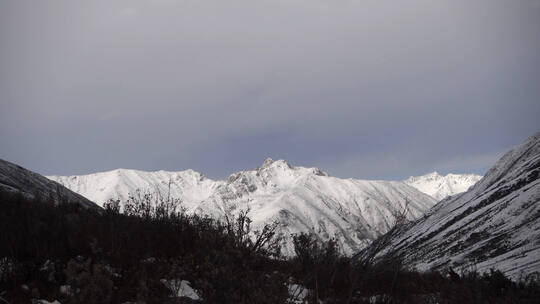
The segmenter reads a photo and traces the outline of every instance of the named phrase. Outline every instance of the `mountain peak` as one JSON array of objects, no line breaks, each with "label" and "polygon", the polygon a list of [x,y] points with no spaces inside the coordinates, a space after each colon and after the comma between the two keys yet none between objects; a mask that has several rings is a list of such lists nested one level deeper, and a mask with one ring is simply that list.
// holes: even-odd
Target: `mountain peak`
[{"label": "mountain peak", "polygon": [[283,171],[292,170],[298,173],[295,174],[302,174],[306,175],[313,174],[319,176],[329,176],[328,173],[316,167],[310,167],[294,166],[282,159],[276,160],[271,159],[273,158],[267,158],[259,169],[259,170],[272,168],[273,169],[283,169]]},{"label": "mountain peak", "polygon": [[267,167],[271,165],[274,161],[272,158],[268,157],[269,158],[266,158],[261,167]]},{"label": "mountain peak", "polygon": [[262,168],[277,167],[283,167],[292,169],[292,167],[289,163],[282,159],[276,160],[271,159],[273,158],[267,158],[263,163],[261,167],[262,170]]},{"label": "mountain peak", "polygon": [[434,171],[425,175],[427,177],[440,177],[443,175],[439,174],[439,172],[438,171]]},{"label": "mountain peak", "polygon": [[464,192],[481,179],[482,176],[471,174],[448,174],[444,176],[439,174],[436,170],[434,172],[419,176],[412,176],[405,180],[404,182],[431,196],[438,200],[441,200],[446,197],[455,195]]}]

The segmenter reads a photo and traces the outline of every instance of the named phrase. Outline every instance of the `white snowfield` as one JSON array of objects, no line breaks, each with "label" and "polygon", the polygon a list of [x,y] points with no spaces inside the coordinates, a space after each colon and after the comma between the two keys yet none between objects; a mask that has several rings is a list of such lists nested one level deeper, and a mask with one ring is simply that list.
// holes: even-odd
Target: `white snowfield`
[{"label": "white snowfield", "polygon": [[483,177],[482,176],[473,174],[453,174],[441,175],[437,172],[433,172],[422,176],[410,177],[404,181],[407,184],[414,187],[422,192],[434,197],[438,201],[439,201],[449,196],[452,196],[466,191]]},{"label": "white snowfield", "polygon": [[163,195],[169,195],[182,201],[183,206],[191,210],[197,207],[199,203],[207,198],[220,186],[225,182],[221,181],[215,181],[207,178],[203,175],[192,170],[178,171],[180,172],[160,171],[151,172],[126,169],[117,169],[115,170],[85,175],[65,176],[47,176],[47,178],[55,181],[76,192],[101,206],[110,199],[118,199],[122,202],[126,201],[131,195],[134,195],[138,189],[144,193],[159,193]]},{"label": "white snowfield", "polygon": [[407,209],[405,216],[409,219],[416,219],[437,202],[435,199],[402,182],[382,181],[371,181],[330,177],[318,168],[295,167],[282,160],[267,159],[260,168],[234,173],[226,180],[213,181],[194,171],[168,172],[164,171],[150,172],[120,169],[107,172],[78,176],[49,176],[55,181],[101,205],[110,198],[124,200],[138,189],[153,191],[158,188],[161,193],[167,195],[169,187],[171,197],[179,198],[190,213],[207,214],[220,219],[248,209],[253,229],[260,229],[266,224],[275,221],[279,222],[279,232],[284,239],[283,253],[289,255],[293,253],[293,249],[290,235],[302,232],[312,232],[322,240],[336,238],[346,254],[351,254],[365,247],[378,236],[387,232],[394,223],[397,215]]},{"label": "white snowfield", "polygon": [[159,281],[166,286],[171,292],[171,297],[175,297],[180,298],[185,297],[195,301],[202,300],[198,292],[190,286],[191,284],[188,280],[172,279],[170,280],[162,279]]},{"label": "white snowfield", "polygon": [[405,263],[423,269],[452,267],[453,268],[470,267],[481,272],[487,271],[491,268],[498,269],[517,280],[540,270],[540,132],[532,136],[524,143],[505,154],[483,178],[465,193],[448,198],[438,203],[421,218],[405,227],[392,238],[391,244],[385,251],[394,250],[405,259]]}]

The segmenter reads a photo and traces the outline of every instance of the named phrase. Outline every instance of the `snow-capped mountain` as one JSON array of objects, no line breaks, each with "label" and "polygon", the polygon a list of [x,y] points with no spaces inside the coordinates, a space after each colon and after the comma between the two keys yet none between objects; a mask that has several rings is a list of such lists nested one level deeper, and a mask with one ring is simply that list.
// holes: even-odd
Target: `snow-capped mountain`
[{"label": "snow-capped mountain", "polygon": [[405,180],[404,182],[429,195],[430,195],[439,201],[449,196],[452,196],[466,191],[483,177],[482,176],[473,174],[453,174],[441,175],[437,172],[433,172],[422,176],[412,176]]},{"label": "snow-capped mountain", "polygon": [[29,198],[40,197],[44,199],[49,199],[57,203],[63,202],[70,203],[76,203],[88,208],[98,208],[98,206],[84,197],[43,176],[28,170],[10,162],[0,159],[0,192],[20,193]]},{"label": "snow-capped mountain", "polygon": [[421,218],[404,227],[391,237],[391,243],[383,252],[394,251],[404,259],[406,265],[412,265],[422,270],[432,268],[439,269],[447,267],[459,268],[471,266],[481,272],[494,268],[502,271],[513,278],[519,278],[534,272],[540,272],[540,132],[532,136],[527,141],[505,154],[484,177],[465,193],[445,199],[438,203]]},{"label": "snow-capped mountain", "polygon": [[240,208],[249,208],[254,227],[259,228],[266,223],[276,220],[280,223],[280,231],[286,242],[285,252],[292,253],[291,242],[287,241],[291,234],[302,232],[313,232],[325,241],[335,236],[346,253],[351,253],[367,245],[378,236],[385,233],[394,224],[396,215],[407,208],[406,218],[412,219],[420,216],[435,203],[434,199],[401,182],[356,180],[335,178],[316,168],[295,167],[282,160],[274,161],[268,158],[261,167],[253,170],[235,173],[211,196],[200,204],[196,211],[218,217],[234,212]]},{"label": "snow-capped mountain", "polygon": [[85,175],[63,176],[47,176],[48,178],[57,182],[93,201],[97,203],[101,206],[110,199],[118,199],[123,202],[127,200],[130,195],[134,195],[139,190],[147,193],[158,193],[180,199],[184,207],[190,210],[195,209],[199,203],[209,197],[224,181],[215,181],[207,178],[200,173],[190,170],[176,172],[164,171],[149,172],[145,171],[125,169],[118,169],[110,171]]},{"label": "snow-capped mountain", "polygon": [[169,183],[171,196],[180,198],[189,212],[207,214],[217,218],[233,215],[242,210],[250,210],[249,215],[252,220],[253,229],[259,229],[266,224],[276,220],[280,222],[279,231],[285,239],[284,251],[287,255],[292,253],[292,243],[288,241],[291,233],[313,232],[324,241],[335,236],[346,253],[352,253],[366,246],[378,236],[386,232],[393,225],[398,214],[407,210],[405,215],[410,219],[417,218],[437,202],[433,198],[402,182],[380,181],[371,181],[335,178],[316,168],[295,167],[282,160],[267,159],[260,168],[234,173],[227,180],[213,181],[191,170],[178,172],[147,172],[131,170],[118,170],[81,176],[62,177],[54,176],[49,177],[63,184],[67,187],[101,204],[111,198],[118,198],[122,200],[138,189],[146,190],[159,188],[162,193],[168,193]]}]

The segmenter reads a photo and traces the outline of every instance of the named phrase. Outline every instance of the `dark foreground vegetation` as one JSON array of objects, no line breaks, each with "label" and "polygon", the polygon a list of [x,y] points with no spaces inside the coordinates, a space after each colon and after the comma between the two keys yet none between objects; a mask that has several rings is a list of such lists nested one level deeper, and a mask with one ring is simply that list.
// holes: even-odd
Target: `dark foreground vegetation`
[{"label": "dark foreground vegetation", "polygon": [[[409,270],[396,260],[389,258],[375,261],[373,253],[353,258],[342,256],[334,241],[321,244],[314,238],[305,234],[294,236],[296,256],[286,259],[279,255],[279,239],[275,232],[275,225],[270,225],[250,238],[250,222],[246,213],[221,223],[209,218],[177,212],[172,206],[175,202],[168,199],[151,206],[146,198],[130,200],[124,214],[119,212],[118,202],[111,202],[104,211],[86,209],[73,204],[54,205],[43,199],[28,199],[22,196],[2,193],[0,197],[0,303],[39,303],[38,299],[68,303],[539,303],[540,288],[536,280],[531,279],[517,283],[510,280],[497,271],[481,275],[473,271],[457,273],[453,271],[421,273]],[[177,292],[166,285],[163,280],[187,280],[199,294],[200,300],[173,296]]]}]

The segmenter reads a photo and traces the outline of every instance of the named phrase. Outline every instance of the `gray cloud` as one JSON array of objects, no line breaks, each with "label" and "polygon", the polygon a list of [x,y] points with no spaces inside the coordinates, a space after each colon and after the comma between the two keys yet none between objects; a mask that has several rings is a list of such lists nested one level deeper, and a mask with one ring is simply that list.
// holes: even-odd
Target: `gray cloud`
[{"label": "gray cloud", "polygon": [[0,1],[0,157],[45,174],[75,174],[124,167],[152,170],[193,168],[214,177],[223,177],[233,171],[258,166],[266,157],[285,158],[296,164],[321,167],[336,176],[393,179],[434,170],[484,173],[494,157],[540,128],[540,34],[540,7],[537,1],[437,1],[269,0],[251,1],[183,0],[122,1]]}]

